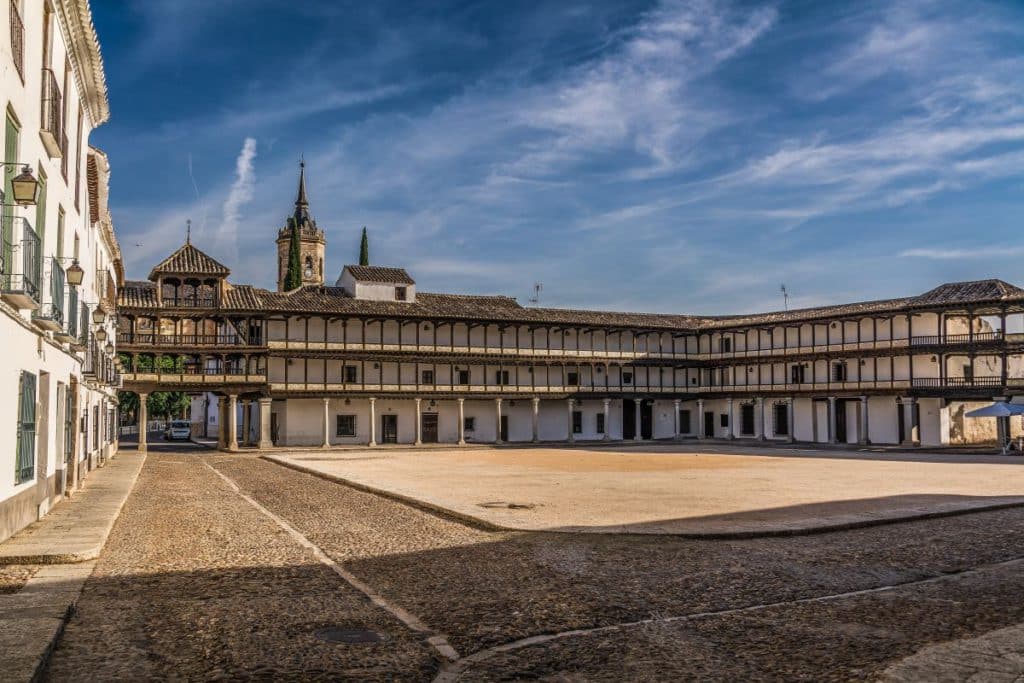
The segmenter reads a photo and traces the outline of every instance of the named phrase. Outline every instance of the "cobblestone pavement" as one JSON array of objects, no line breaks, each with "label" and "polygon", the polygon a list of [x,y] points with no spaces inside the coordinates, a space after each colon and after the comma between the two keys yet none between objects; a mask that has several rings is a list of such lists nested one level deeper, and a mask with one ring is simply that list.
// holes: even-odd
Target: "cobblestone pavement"
[{"label": "cobblestone pavement", "polygon": [[[806,537],[722,542],[652,536],[578,535],[517,532],[491,533],[249,456],[151,455],[56,653],[49,674],[56,680],[95,670],[98,678],[325,676],[330,678],[431,680],[440,670],[447,680],[506,680],[869,679],[929,644],[974,636],[1024,621],[1024,564],[1012,561],[1024,556],[1024,510],[1007,510]],[[464,660],[448,665],[417,635],[356,591],[202,464],[206,462],[378,594],[445,636]],[[317,626],[342,622],[367,626],[388,636],[376,645],[326,645],[311,636]],[[520,639],[583,630],[533,644]],[[835,599],[793,602],[846,593]]]}]

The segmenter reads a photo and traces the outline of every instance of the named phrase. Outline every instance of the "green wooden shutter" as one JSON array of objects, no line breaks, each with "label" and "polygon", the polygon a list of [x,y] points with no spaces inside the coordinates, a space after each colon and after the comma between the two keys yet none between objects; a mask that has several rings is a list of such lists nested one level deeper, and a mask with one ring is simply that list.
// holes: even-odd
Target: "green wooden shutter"
[{"label": "green wooden shutter", "polygon": [[15,477],[15,483],[19,484],[34,478],[36,433],[36,375],[30,372],[22,371],[19,392],[19,407],[17,441],[17,457]]},{"label": "green wooden shutter", "polygon": [[4,167],[2,191],[4,198],[3,202],[0,236],[0,257],[2,261],[0,265],[0,285],[4,290],[10,286],[8,280],[13,266],[13,217],[14,213],[11,182],[16,173],[5,172],[9,169],[16,169],[13,165],[17,160],[19,137],[19,130],[17,125],[9,115],[6,117],[5,134],[4,161],[9,165]]}]

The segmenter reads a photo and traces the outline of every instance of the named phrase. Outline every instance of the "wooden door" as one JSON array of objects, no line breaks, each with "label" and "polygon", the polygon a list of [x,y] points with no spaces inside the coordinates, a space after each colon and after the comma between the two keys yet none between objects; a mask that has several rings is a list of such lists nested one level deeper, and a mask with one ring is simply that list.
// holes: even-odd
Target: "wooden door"
[{"label": "wooden door", "polygon": [[382,434],[382,443],[398,443],[398,426],[397,415],[393,414],[385,414],[381,416]]},{"label": "wooden door", "polygon": [[423,443],[438,443],[438,413],[423,413],[421,417],[422,421],[421,428],[421,439]]}]

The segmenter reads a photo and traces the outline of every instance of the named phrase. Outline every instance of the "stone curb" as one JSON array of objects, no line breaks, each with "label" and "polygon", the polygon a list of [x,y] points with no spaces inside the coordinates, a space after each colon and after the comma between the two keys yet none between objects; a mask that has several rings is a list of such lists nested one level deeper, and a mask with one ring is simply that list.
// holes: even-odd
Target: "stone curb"
[{"label": "stone curb", "polygon": [[1017,501],[972,505],[964,505],[951,509],[927,511],[826,524],[725,532],[659,532],[649,533],[624,530],[586,531],[570,529],[527,529],[503,526],[429,502],[357,482],[268,454],[258,457],[282,466],[369,493],[390,499],[443,518],[454,520],[483,531],[499,532],[577,534],[603,535],[607,534],[649,537],[667,537],[698,540],[736,540],[804,536],[838,532],[916,521],[959,516],[976,513],[1024,507],[1024,501]]},{"label": "stone curb", "polygon": [[[84,548],[69,552],[55,552],[10,554],[2,552],[4,546],[16,538],[18,533],[0,545],[0,565],[23,564],[71,564],[84,562],[98,558],[118,518],[123,507],[131,493],[146,461],[146,454],[139,454],[140,462],[121,493],[120,499],[112,509],[110,515],[99,532],[95,543]],[[63,504],[89,505],[90,501],[83,501],[83,494],[80,490],[75,498]],[[44,517],[35,524],[46,524],[49,517]]]}]

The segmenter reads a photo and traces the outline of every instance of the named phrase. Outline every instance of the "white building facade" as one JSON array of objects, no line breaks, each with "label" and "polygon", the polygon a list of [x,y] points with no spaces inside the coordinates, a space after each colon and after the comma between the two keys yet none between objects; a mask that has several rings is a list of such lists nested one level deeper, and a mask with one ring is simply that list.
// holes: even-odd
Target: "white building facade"
[{"label": "white building facade", "polygon": [[[188,243],[152,270],[149,281],[126,283],[120,301],[119,335],[127,388],[142,392],[173,388],[219,395],[215,419],[222,447],[235,450],[240,444],[320,447],[382,444],[546,442],[740,439],[843,444],[896,444],[938,446],[989,439],[963,419],[964,410],[979,402],[1024,390],[1024,335],[1008,333],[1009,323],[1024,317],[1024,290],[998,280],[944,284],[919,296],[754,315],[709,317],[523,307],[510,297],[421,293],[404,269],[347,265],[333,287],[325,285],[309,265],[298,289],[274,292],[228,282],[229,269]],[[291,228],[312,245],[326,244],[310,215],[302,179],[295,213],[278,235],[278,246],[291,244]]]},{"label": "white building facade", "polygon": [[[112,344],[118,281],[122,281],[121,257],[107,207],[109,165],[105,154],[89,145],[90,132],[109,118],[108,103],[99,47],[86,0],[10,0],[0,10],[7,33],[0,41],[0,99],[4,105],[2,239],[0,243],[0,337],[5,341],[0,370],[0,411],[8,415],[0,424],[0,541],[41,516],[57,501],[74,491],[91,469],[103,463],[116,449],[116,374]],[[14,184],[27,169],[39,184],[34,203],[18,204]]]}]

